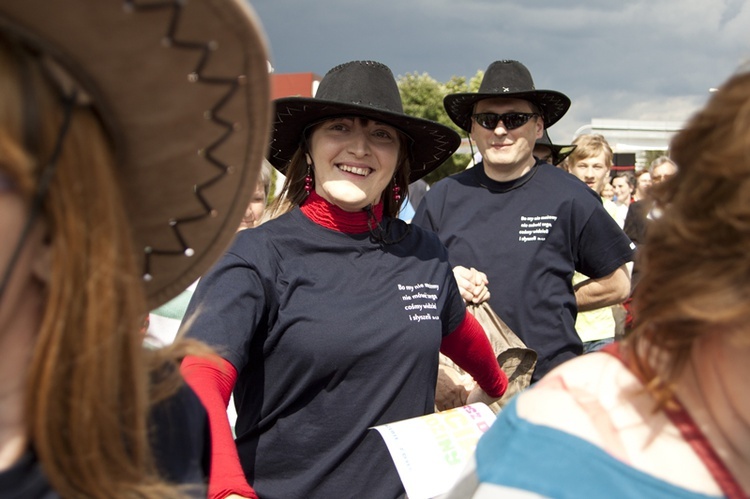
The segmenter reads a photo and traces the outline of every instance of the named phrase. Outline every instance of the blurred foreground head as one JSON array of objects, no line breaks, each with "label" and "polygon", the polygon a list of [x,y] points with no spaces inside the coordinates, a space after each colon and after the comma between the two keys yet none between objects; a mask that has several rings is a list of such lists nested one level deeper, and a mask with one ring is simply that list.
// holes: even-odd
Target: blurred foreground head
[{"label": "blurred foreground head", "polygon": [[750,340],[750,184],[750,72],[744,71],[731,77],[672,141],[669,154],[678,166],[677,173],[649,191],[663,209],[663,215],[650,226],[642,254],[644,276],[636,290],[635,300],[638,322],[632,341],[656,346],[669,354],[657,373],[643,365],[652,379],[657,376],[664,390],[680,372],[698,339],[707,335],[723,335],[724,340],[746,345]]}]

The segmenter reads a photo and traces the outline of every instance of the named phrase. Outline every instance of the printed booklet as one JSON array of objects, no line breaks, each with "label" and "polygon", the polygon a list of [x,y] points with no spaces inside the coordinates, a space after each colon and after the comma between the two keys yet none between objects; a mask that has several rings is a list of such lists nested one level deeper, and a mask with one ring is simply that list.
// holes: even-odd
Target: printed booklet
[{"label": "printed booklet", "polygon": [[445,411],[374,427],[381,435],[385,441],[407,493],[408,499],[433,499],[447,493],[456,482],[472,456],[480,436],[489,429],[496,417],[490,408],[481,402]]}]

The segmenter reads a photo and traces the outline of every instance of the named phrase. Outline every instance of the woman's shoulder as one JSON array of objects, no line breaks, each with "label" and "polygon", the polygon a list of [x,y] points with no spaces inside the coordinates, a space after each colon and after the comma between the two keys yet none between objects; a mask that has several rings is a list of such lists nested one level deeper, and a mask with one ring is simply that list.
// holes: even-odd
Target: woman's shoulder
[{"label": "woman's shoulder", "polygon": [[614,408],[625,409],[642,390],[640,383],[618,359],[606,353],[596,352],[575,358],[555,368],[530,389],[520,395],[517,406],[519,416],[533,423],[560,429],[600,445],[602,441],[601,429],[592,424],[593,419],[608,418]]},{"label": "woman's shoulder", "polygon": [[518,417],[532,424],[549,427],[585,440],[602,449],[615,458],[648,475],[694,492],[706,494],[718,494],[717,487],[704,465],[665,414],[657,409],[653,397],[619,359],[603,351],[584,355],[563,364],[554,369],[535,385],[518,396],[517,405]]}]

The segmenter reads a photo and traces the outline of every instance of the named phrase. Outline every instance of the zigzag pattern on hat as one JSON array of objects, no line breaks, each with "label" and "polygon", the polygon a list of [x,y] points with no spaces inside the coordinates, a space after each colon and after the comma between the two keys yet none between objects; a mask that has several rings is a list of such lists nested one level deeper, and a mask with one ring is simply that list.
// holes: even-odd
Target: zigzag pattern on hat
[{"label": "zigzag pattern on hat", "polygon": [[[427,132],[430,136],[434,137],[435,148],[440,154],[437,153],[433,155],[433,159],[429,162],[425,162],[425,166],[430,165],[440,160],[443,156],[444,152],[450,149],[450,144],[446,136],[437,130],[431,130],[427,127],[423,127]],[[425,169],[424,167],[419,169]]]},{"label": "zigzag pattern on hat", "polygon": [[[287,117],[292,118],[295,113],[306,113],[308,105],[303,105],[297,108],[289,107],[286,108],[286,112],[279,112],[275,113],[277,117],[273,124],[274,128],[274,133],[271,134],[272,138],[272,143],[277,141],[275,137],[275,133],[277,129],[277,125],[284,123],[284,118]],[[273,158],[282,161],[286,161],[284,154],[285,152],[280,149],[281,148],[276,148]]]},{"label": "zigzag pattern on hat", "polygon": [[178,33],[184,1],[178,0],[168,0],[153,2],[139,2],[135,0],[124,0],[124,9],[129,12],[150,12],[171,9],[172,14],[168,23],[162,43],[165,47],[184,50],[191,50],[201,54],[194,69],[188,75],[188,81],[192,83],[226,86],[228,91],[203,116],[225,130],[216,140],[197,152],[219,171],[216,175],[204,182],[193,186],[193,194],[203,208],[203,213],[170,219],[167,224],[181,248],[180,250],[167,249],[147,246],[143,250],[145,255],[143,279],[149,282],[152,278],[151,269],[151,258],[155,255],[175,256],[180,254],[190,258],[195,252],[180,230],[180,225],[193,223],[211,216],[216,216],[217,212],[203,195],[203,191],[234,171],[232,166],[225,164],[212,154],[237,130],[235,124],[222,118],[219,114],[221,110],[235,95],[239,86],[244,84],[245,76],[229,77],[204,76],[203,71],[212,54],[217,48],[215,42],[178,39]]}]

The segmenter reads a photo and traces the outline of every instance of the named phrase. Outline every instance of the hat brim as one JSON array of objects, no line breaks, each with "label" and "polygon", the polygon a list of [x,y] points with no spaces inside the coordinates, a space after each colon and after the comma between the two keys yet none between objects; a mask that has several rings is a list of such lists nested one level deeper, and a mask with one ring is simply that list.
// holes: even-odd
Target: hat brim
[{"label": "hat brim", "polygon": [[554,165],[558,165],[561,163],[576,149],[577,145],[560,145],[550,144],[544,146],[552,148],[553,154],[553,159]]},{"label": "hat brim", "polygon": [[544,121],[545,128],[549,128],[563,117],[570,107],[571,102],[569,98],[560,92],[549,90],[536,90],[532,91],[499,93],[458,93],[445,96],[444,101],[444,106],[448,115],[455,124],[467,132],[471,132],[471,117],[475,104],[481,100],[496,98],[511,98],[527,100],[537,105]]},{"label": "hat brim", "polygon": [[223,254],[233,237],[252,194],[266,147],[270,117],[270,94],[265,37],[254,13],[243,0],[204,0],[193,2],[142,2],[25,0],[0,4],[0,29],[14,33],[64,67],[89,95],[114,142],[123,195],[133,231],[133,246],[145,273],[152,277],[145,284],[149,308],[154,308],[177,295],[198,278]]},{"label": "hat brim", "polygon": [[300,97],[288,97],[275,100],[275,118],[272,128],[270,145],[267,158],[275,168],[284,174],[292,157],[301,144],[302,136],[307,127],[333,117],[342,116],[362,116],[395,127],[411,139],[410,162],[411,170],[409,178],[410,183],[423,177],[437,168],[455,152],[460,144],[460,136],[449,127],[427,120],[393,112],[377,110],[371,107],[312,98]]}]

